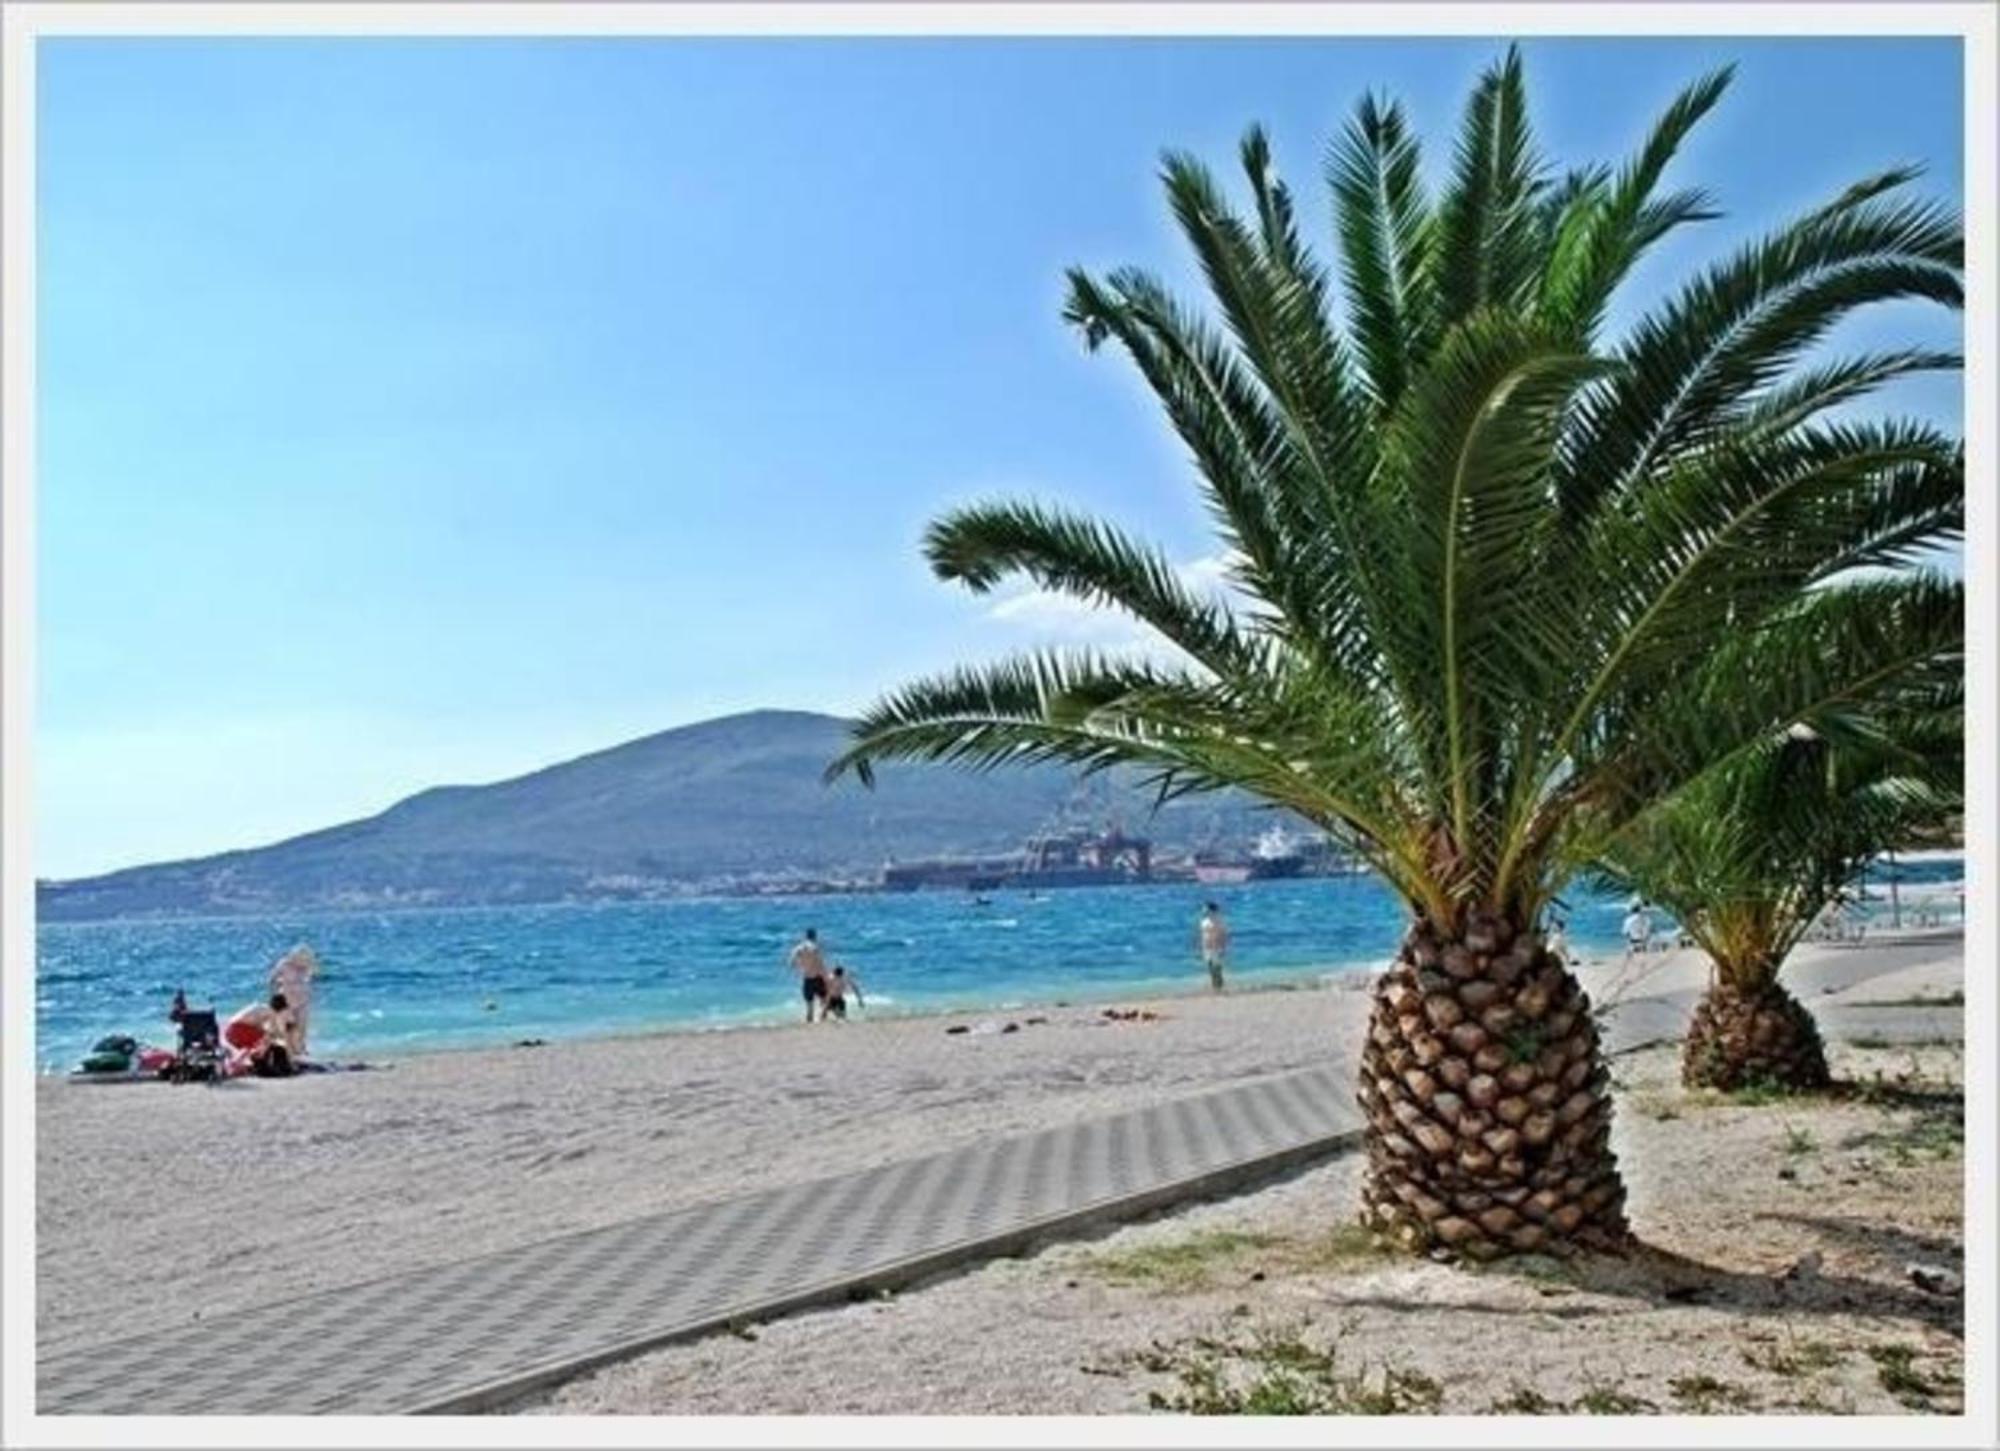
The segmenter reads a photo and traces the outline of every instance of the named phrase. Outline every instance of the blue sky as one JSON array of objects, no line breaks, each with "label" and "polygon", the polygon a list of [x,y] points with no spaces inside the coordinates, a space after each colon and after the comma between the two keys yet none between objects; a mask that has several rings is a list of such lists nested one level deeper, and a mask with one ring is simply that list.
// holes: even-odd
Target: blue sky
[{"label": "blue sky", "polygon": [[[264,841],[374,811],[425,785],[498,778],[678,723],[762,704],[846,711],[908,674],[1107,627],[1030,599],[977,601],[930,580],[915,549],[924,521],[945,504],[997,492],[1037,494],[1100,510],[1151,535],[1194,567],[1215,553],[1178,449],[1119,359],[1087,356],[1059,320],[1062,267],[1139,262],[1187,278],[1154,182],[1159,150],[1186,146],[1227,167],[1246,123],[1265,121],[1288,176],[1313,206],[1323,145],[1369,87],[1403,98],[1441,166],[1466,87],[1499,42],[1466,40],[226,41],[43,40],[39,51],[37,875],[64,876]],[[1730,214],[1665,249],[1628,286],[1630,301],[1871,169],[1920,159],[1934,195],[1961,193],[1961,75],[1956,41],[1533,41],[1525,47],[1543,147],[1560,163],[1623,156],[1678,86],[1725,59],[1740,63],[1732,93],[1684,152],[1671,180],[1710,186]],[[1842,332],[1956,346],[1957,318],[1898,308]],[[1901,384],[1889,404],[1959,426],[1955,378]]]}]

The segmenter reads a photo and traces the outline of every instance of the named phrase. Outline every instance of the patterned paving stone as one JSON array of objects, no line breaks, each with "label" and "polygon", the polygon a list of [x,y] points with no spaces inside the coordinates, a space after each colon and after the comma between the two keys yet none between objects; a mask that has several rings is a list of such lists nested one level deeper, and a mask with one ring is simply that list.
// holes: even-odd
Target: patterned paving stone
[{"label": "patterned paving stone", "polygon": [[1335,1151],[1359,1128],[1348,1070],[1331,1067],[1245,1084],[1112,1116],[634,1220],[248,1311],[200,1332],[134,1336],[40,1358],[37,1408],[44,1414],[209,1414],[388,1413],[471,1410],[647,1347],[999,1252],[1086,1219],[1136,1212]]}]

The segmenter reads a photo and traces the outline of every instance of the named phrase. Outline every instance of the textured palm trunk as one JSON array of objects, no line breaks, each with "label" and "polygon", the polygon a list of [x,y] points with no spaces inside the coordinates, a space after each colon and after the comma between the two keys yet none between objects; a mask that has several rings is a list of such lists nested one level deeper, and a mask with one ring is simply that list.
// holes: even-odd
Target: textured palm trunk
[{"label": "textured palm trunk", "polygon": [[1775,978],[1744,985],[1720,977],[1696,1007],[1684,1048],[1683,1081],[1686,1087],[1730,1091],[1758,1084],[1800,1091],[1824,1087],[1830,1080],[1823,1044],[1812,1014]]},{"label": "textured palm trunk", "polygon": [[1396,962],[1377,985],[1358,1098],[1368,1121],[1369,1172],[1363,1194],[1365,1219],[1408,1247],[1484,1259],[1516,1252],[1623,1247],[1628,1241],[1623,1186],[1609,1142],[1612,1108],[1606,1071],[1587,997],[1567,967],[1546,951],[1540,936],[1491,919],[1475,921],[1453,942],[1420,921],[1405,938]]}]

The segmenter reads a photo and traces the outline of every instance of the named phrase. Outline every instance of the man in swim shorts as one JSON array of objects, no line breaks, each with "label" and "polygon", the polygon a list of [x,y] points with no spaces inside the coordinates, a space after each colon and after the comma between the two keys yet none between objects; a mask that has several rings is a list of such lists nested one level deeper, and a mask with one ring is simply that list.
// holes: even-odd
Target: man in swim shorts
[{"label": "man in swim shorts", "polygon": [[824,1005],[828,998],[827,969],[825,959],[814,928],[808,926],[801,939],[792,949],[789,960],[793,970],[799,974],[805,1006],[805,1020],[809,1023],[814,1020],[815,1003],[822,1005],[821,1017],[824,1017]]}]

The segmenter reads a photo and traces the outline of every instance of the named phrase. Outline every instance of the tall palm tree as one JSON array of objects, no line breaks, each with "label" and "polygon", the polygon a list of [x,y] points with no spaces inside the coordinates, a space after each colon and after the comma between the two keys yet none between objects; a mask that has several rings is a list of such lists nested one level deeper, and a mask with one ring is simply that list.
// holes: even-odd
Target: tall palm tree
[{"label": "tall palm tree", "polygon": [[1890,718],[1882,734],[1844,743],[1801,726],[1702,779],[1629,824],[1603,852],[1602,865],[1611,878],[1664,904],[1715,965],[1713,981],[1694,1015],[1683,1056],[1683,1081],[1690,1087],[1733,1089],[1760,1083],[1792,1089],[1820,1088],[1830,1080],[1824,1050],[1813,1016],[1784,986],[1779,975],[1788,955],[1873,856],[1939,827],[1962,808],[1962,716],[1954,700],[1945,709],[1914,718]]},{"label": "tall palm tree", "polygon": [[1481,77],[1468,102],[1449,178],[1432,200],[1402,111],[1367,99],[1326,159],[1345,297],[1310,249],[1261,130],[1241,145],[1250,214],[1239,215],[1198,160],[1169,153],[1162,174],[1173,214],[1200,261],[1221,325],[1139,270],[1070,274],[1066,315],[1091,347],[1114,341],[1136,364],[1183,440],[1232,563],[1233,604],[1191,588],[1165,554],[1106,523],[1031,501],[974,504],[934,521],[924,547],[938,576],[984,593],[1011,576],[1127,612],[1176,647],[1175,661],[1042,651],[905,685],[866,711],[830,777],[889,758],[1143,766],[1161,795],[1238,786],[1318,823],[1373,865],[1411,910],[1407,940],[1377,988],[1358,1088],[1369,1126],[1368,1218],[1403,1242],[1478,1255],[1626,1239],[1600,1046],[1584,995],[1537,931],[1586,815],[1601,833],[1789,723],[1855,709],[1917,642],[1957,628],[1956,589],[1925,577],[1815,590],[1861,566],[1899,563],[1958,526],[1963,460],[1956,440],[1921,423],[1828,417],[1885,380],[1956,361],[1914,347],[1827,360],[1810,356],[1831,325],[1865,304],[1895,298],[1961,302],[1962,232],[1950,211],[1902,196],[1912,170],[1874,175],[1705,270],[1611,337],[1605,320],[1617,285],[1660,237],[1714,213],[1704,193],[1658,186],[1676,146],[1725,90],[1726,71],[1699,80],[1671,103],[1629,162],[1550,175],[1532,143],[1520,57],[1511,51]]}]

